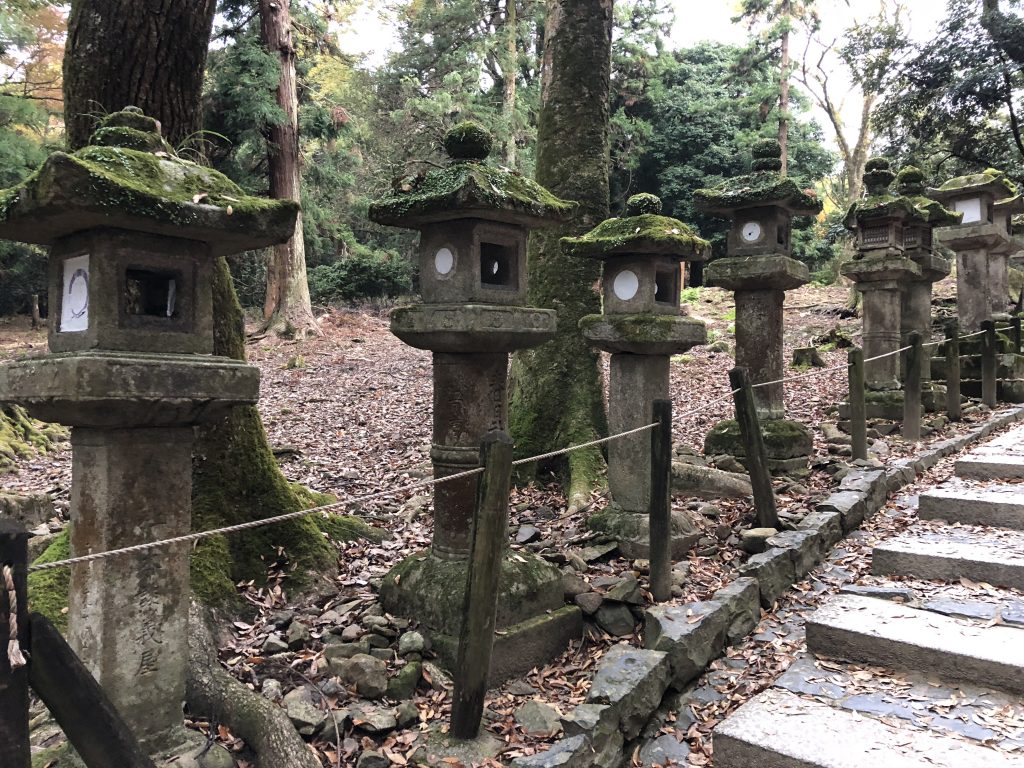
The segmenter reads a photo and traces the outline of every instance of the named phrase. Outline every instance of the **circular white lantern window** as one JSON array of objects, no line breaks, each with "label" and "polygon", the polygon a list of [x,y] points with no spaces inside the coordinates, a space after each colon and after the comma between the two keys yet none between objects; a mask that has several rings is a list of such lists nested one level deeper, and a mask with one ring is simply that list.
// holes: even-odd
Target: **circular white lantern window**
[{"label": "circular white lantern window", "polygon": [[454,255],[450,249],[445,247],[438,250],[435,255],[434,259],[436,272],[441,275],[446,275],[450,273],[454,266]]},{"label": "circular white lantern window", "polygon": [[637,294],[639,287],[639,281],[637,275],[633,272],[629,270],[623,270],[616,275],[613,282],[613,292],[616,297],[621,300],[626,301],[633,299]]},{"label": "circular white lantern window", "polygon": [[741,231],[741,235],[744,241],[749,242],[754,242],[761,238],[762,230],[761,225],[755,221],[751,221],[744,224]]}]

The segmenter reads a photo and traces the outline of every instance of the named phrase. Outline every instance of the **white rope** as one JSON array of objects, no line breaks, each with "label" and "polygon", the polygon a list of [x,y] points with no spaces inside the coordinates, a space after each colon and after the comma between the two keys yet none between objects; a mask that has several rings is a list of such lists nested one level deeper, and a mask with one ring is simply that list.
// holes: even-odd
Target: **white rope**
[{"label": "white rope", "polygon": [[849,364],[844,364],[831,367],[818,369],[811,371],[775,380],[753,384],[750,388],[755,389],[782,383],[785,383],[847,369],[849,368]]},{"label": "white rope", "polygon": [[9,665],[12,670],[24,667],[27,663],[20,647],[18,636],[19,632],[18,621],[18,599],[11,566],[3,565],[3,573],[8,599],[8,646],[7,650]]},{"label": "white rope", "polygon": [[902,353],[911,349],[913,345],[908,345],[892,351],[864,359],[864,363],[872,362]]}]

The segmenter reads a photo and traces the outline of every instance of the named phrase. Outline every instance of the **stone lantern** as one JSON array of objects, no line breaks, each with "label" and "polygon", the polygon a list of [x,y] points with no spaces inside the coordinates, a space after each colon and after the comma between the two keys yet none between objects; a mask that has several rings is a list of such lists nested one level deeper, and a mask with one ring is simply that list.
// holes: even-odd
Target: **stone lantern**
[{"label": "stone lantern", "polygon": [[[928,215],[906,197],[892,195],[888,189],[895,177],[886,158],[875,158],[868,161],[864,178],[866,197],[851,206],[844,223],[857,234],[857,251],[853,259],[842,266],[842,274],[854,281],[857,289],[862,295],[864,357],[871,358],[899,350],[901,337],[902,294],[906,286],[922,280],[922,268],[910,258],[905,247],[904,231],[919,231],[928,223]],[[903,419],[903,399],[900,383],[900,355],[891,354],[865,364],[866,410],[868,417],[896,420]]]},{"label": "stone lantern", "polygon": [[[736,308],[736,364],[749,370],[752,384],[780,381],[785,371],[783,342],[785,293],[810,281],[807,266],[791,258],[791,218],[818,214],[823,206],[812,190],[804,190],[792,178],[779,176],[781,149],[777,140],[765,139],[754,147],[753,174],[730,180],[713,189],[696,190],[694,204],[701,210],[732,219],[727,242],[727,257],[711,262],[706,271],[705,284],[734,291]],[[762,425],[769,463],[773,471],[783,472],[804,469],[813,448],[812,434],[805,425],[786,419],[783,384],[777,383],[754,389],[754,399]],[[716,425],[705,438],[705,454],[744,455],[743,445],[737,422],[733,418]]]},{"label": "stone lantern", "polygon": [[[653,195],[639,194],[628,199],[624,218],[611,218],[580,237],[561,239],[566,255],[603,260],[603,314],[584,316],[579,323],[585,337],[596,347],[611,354],[608,416],[611,433],[619,433],[650,424],[654,400],[669,398],[669,358],[707,341],[704,322],[680,315],[680,262],[704,259],[708,245],[687,224],[661,215],[661,201]],[[608,442],[608,478],[613,504],[589,520],[589,525],[613,536],[627,557],[649,557],[649,527],[651,439],[649,431]],[[674,558],[682,557],[699,536],[687,518],[673,512],[671,553]]]},{"label": "stone lantern", "polygon": [[[569,217],[576,208],[520,174],[486,163],[492,142],[489,134],[476,123],[462,123],[449,131],[444,144],[452,164],[417,177],[397,181],[393,194],[370,205],[370,218],[378,223],[420,230],[419,271],[422,303],[393,310],[390,330],[406,344],[433,352],[433,440],[431,455],[435,479],[478,467],[480,438],[490,430],[507,428],[507,368],[509,352],[540,345],[554,336],[556,311],[527,307],[526,239],[529,229]],[[387,611],[417,619],[431,631],[434,646],[445,663],[455,663],[476,500],[477,476],[437,484],[434,490],[434,530],[431,550],[404,560],[385,577],[380,595]],[[492,682],[522,673],[562,652],[568,641],[583,631],[579,609],[564,606],[560,571],[538,557],[524,553],[503,558],[491,678]]]},{"label": "stone lantern", "polygon": [[[190,529],[193,425],[225,416],[233,406],[258,401],[259,370],[240,361],[213,356],[212,280],[216,257],[287,240],[294,228],[297,205],[249,197],[222,174],[176,157],[161,137],[158,122],[131,108],[106,116],[88,146],[71,154],[56,152],[23,184],[0,192],[0,237],[49,246],[49,355],[0,365],[0,401],[24,405],[35,418],[72,426],[71,554],[84,555],[186,534]],[[149,751],[169,749],[185,742],[181,708],[185,687],[189,593],[189,546],[182,545],[74,565],[70,572],[69,640]]]},{"label": "stone lantern", "polygon": [[[925,195],[924,176],[920,169],[908,165],[896,175],[896,194],[904,197],[925,214],[925,218],[916,217],[906,221],[903,228],[904,253],[921,269],[921,277],[904,283],[901,299],[901,346],[908,346],[911,333],[919,333],[924,342],[928,342],[932,333],[931,318],[932,285],[949,275],[951,267],[950,261],[937,253],[933,246],[933,229],[959,223],[961,215],[948,210],[940,203]],[[927,409],[936,410],[945,405],[940,400],[945,388],[931,383],[931,358],[927,353],[922,360],[923,403]]]},{"label": "stone lantern", "polygon": [[1017,251],[1019,247],[1012,234],[1012,215],[1024,212],[1024,202],[1011,181],[1000,171],[990,169],[980,173],[951,179],[936,189],[929,190],[929,196],[963,215],[960,223],[935,231],[939,242],[953,250],[957,259],[957,306],[962,332],[969,333],[979,330],[981,322],[987,319],[1008,319],[1007,306],[1009,301],[1008,270],[1009,256]]}]

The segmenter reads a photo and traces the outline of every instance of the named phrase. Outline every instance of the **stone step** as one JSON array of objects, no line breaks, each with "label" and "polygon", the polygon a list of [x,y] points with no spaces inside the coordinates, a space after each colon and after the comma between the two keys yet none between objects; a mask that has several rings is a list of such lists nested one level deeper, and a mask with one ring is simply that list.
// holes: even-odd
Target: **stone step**
[{"label": "stone step", "polygon": [[1024,430],[1016,428],[983,445],[955,462],[955,472],[959,477],[977,479],[1024,479]]},{"label": "stone step", "polygon": [[[1004,379],[1019,379],[1024,378],[1024,355],[1012,354],[999,354],[997,358],[997,378]],[[981,370],[981,356],[960,356],[960,374],[962,379],[980,379],[982,375]],[[947,367],[945,358],[931,358],[931,375],[933,380],[945,381],[947,377]]]},{"label": "stone step", "polygon": [[1024,768],[1024,757],[927,731],[893,727],[883,722],[812,699],[802,698],[786,691],[769,688],[742,706],[715,729],[713,739],[715,768],[863,768],[871,765],[886,768]]},{"label": "stone step", "polygon": [[954,582],[964,578],[1003,587],[1024,589],[1024,533],[1006,530],[981,530],[966,528],[951,528],[940,533],[928,531],[904,534],[885,541],[873,548],[872,571],[875,575],[911,576],[924,579]]},{"label": "stone step", "polygon": [[[1014,378],[997,378],[997,401],[1003,403],[1011,403],[1016,404],[1024,402],[1024,379]],[[961,382],[961,392],[963,396],[970,398],[982,398],[982,383],[980,379],[963,378]]]},{"label": "stone step", "polygon": [[808,649],[818,655],[831,656],[858,662],[936,675],[946,681],[982,681],[989,686],[1016,693],[1024,693],[1024,633],[1018,629],[969,623],[938,614],[882,600],[846,594],[834,597],[806,619],[806,636]]},{"label": "stone step", "polygon": [[921,519],[941,519],[949,522],[973,525],[983,525],[1024,530],[1024,484],[1001,484],[982,488],[937,488],[920,495],[918,513]]}]

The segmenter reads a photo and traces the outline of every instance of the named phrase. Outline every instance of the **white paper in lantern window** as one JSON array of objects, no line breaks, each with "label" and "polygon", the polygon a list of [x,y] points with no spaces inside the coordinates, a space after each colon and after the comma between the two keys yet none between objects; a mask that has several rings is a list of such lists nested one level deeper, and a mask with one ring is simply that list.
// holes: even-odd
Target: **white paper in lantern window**
[{"label": "white paper in lantern window", "polygon": [[89,305],[89,256],[87,254],[64,260],[63,271],[60,332],[79,332],[87,330],[89,325],[88,311]]},{"label": "white paper in lantern window", "polygon": [[982,221],[982,202],[980,198],[969,198],[955,201],[953,210],[964,213],[962,223],[966,224],[978,222]]}]

